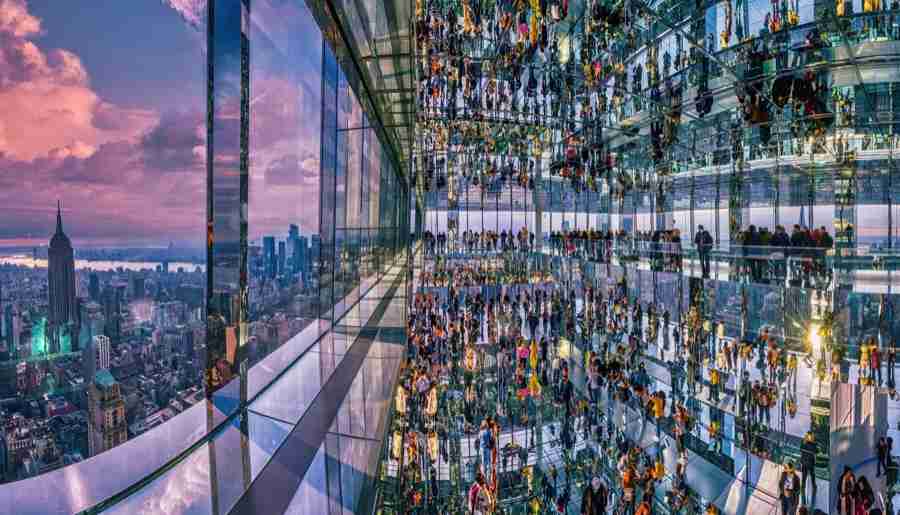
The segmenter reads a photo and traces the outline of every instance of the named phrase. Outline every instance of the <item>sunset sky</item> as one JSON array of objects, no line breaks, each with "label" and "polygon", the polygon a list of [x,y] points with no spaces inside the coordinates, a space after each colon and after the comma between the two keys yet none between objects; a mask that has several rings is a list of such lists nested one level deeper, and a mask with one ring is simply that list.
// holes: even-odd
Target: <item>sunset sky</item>
[{"label": "sunset sky", "polygon": [[[203,242],[205,219],[205,0],[112,0],[72,1],[44,0],[0,0],[0,217],[0,246],[27,242],[46,243],[54,227],[56,199],[62,200],[66,230],[77,245],[152,246],[169,244],[199,246]],[[286,234],[288,223],[300,223],[304,233],[317,232],[321,39],[301,0],[256,0],[251,35],[252,116],[251,121],[251,239],[264,234]],[[286,39],[288,33],[304,35]]]}]

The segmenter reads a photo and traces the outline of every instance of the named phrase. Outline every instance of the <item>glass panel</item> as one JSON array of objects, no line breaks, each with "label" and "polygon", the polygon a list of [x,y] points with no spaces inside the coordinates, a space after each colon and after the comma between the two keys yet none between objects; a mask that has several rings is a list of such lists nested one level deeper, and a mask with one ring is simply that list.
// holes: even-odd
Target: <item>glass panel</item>
[{"label": "glass panel", "polygon": [[324,444],[319,448],[288,508],[284,515],[304,515],[316,513],[327,513],[327,499]]},{"label": "glass panel", "polygon": [[322,146],[320,139],[322,111],[322,37],[315,20],[303,2],[289,1],[276,5],[263,1],[252,8],[250,71],[254,98],[250,128],[250,201],[248,217],[249,258],[249,359],[255,364],[303,330],[317,315],[318,292],[313,288],[317,280],[311,243],[318,237],[320,205],[319,157]]},{"label": "glass panel", "polygon": [[197,515],[212,514],[212,502],[210,472],[210,448],[204,444],[181,462],[135,494],[105,511],[104,513],[124,515],[166,513],[181,515]]},{"label": "glass panel", "polygon": [[318,393],[323,382],[327,377],[322,376],[322,371],[319,363],[320,358],[315,351],[319,348],[317,344],[286,372],[254,401],[250,405],[250,410],[276,419],[294,424],[298,422],[312,401]]},{"label": "glass panel", "polygon": [[293,428],[286,423],[256,414],[251,411],[244,417],[238,417],[221,432],[209,446],[215,451],[215,480],[218,490],[217,502],[220,512],[227,513],[247,489]]}]

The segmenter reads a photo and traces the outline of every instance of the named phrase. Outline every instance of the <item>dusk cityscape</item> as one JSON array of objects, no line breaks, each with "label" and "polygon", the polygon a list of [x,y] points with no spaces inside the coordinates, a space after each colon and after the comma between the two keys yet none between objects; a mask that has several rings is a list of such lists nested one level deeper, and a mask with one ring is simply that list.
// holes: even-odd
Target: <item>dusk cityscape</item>
[{"label": "dusk cityscape", "polygon": [[900,329],[900,0],[353,0],[0,0],[0,515],[900,515],[900,396],[896,382]]},{"label": "dusk cityscape", "polygon": [[[27,478],[88,458],[125,442],[171,419],[204,398],[202,378],[205,361],[205,266],[199,252],[178,248],[144,249],[93,248],[86,252],[72,247],[61,209],[57,213],[55,230],[47,245],[33,248],[30,254],[0,248],[0,439],[0,470],[4,482]],[[301,235],[297,225],[291,225],[284,236],[266,236],[261,240],[272,247],[277,239],[279,252],[264,253],[262,244],[251,246],[253,307],[248,343],[254,355],[265,356],[315,318],[316,285],[315,264],[319,242],[318,235]]]}]

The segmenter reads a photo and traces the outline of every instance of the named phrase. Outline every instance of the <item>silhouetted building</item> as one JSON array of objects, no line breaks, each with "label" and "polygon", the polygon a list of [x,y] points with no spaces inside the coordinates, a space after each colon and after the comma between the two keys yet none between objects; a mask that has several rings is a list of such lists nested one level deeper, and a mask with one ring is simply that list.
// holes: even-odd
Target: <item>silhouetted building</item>
[{"label": "silhouetted building", "polygon": [[301,273],[308,274],[308,258],[309,256],[308,241],[306,237],[300,236],[294,243],[292,262],[292,270],[294,274]]},{"label": "silhouetted building", "polygon": [[136,275],[131,278],[132,294],[132,298],[137,299],[144,298],[146,290],[145,283],[145,278],[140,275]]},{"label": "silhouetted building", "polygon": [[91,273],[89,277],[89,286],[88,291],[90,299],[95,301],[99,301],[100,297],[100,283],[99,276],[95,273]]},{"label": "silhouetted building", "polygon": [[268,278],[274,278],[276,275],[276,269],[275,238],[272,236],[267,236],[263,238],[263,252],[265,276]]},{"label": "silhouetted building", "polygon": [[284,275],[285,270],[286,256],[286,245],[284,241],[278,241],[278,258],[277,267],[278,275],[280,276]]},{"label": "silhouetted building", "polygon": [[74,252],[70,241],[63,230],[61,214],[61,208],[58,204],[56,231],[51,239],[48,251],[48,277],[49,309],[48,320],[50,328],[50,351],[56,353],[59,349],[61,334],[70,330],[69,326],[75,323],[77,318],[75,298],[76,294],[74,264]]},{"label": "silhouetted building", "polygon": [[310,256],[309,260],[312,266],[316,264],[320,258],[321,238],[318,234],[311,235],[310,244]]}]

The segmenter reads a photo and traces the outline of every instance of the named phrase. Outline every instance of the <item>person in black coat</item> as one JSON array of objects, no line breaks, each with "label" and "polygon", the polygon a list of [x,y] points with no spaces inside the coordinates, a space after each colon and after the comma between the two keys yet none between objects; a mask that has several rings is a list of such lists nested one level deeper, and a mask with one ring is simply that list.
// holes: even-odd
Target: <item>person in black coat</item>
[{"label": "person in black coat", "polygon": [[[815,477],[815,466],[817,450],[817,446],[814,435],[811,431],[808,430],[801,445],[801,490],[805,505],[815,505],[817,487]],[[811,479],[812,489],[812,497],[807,500],[807,479]]]},{"label": "person in black coat", "polygon": [[702,225],[698,225],[698,232],[695,234],[694,243],[697,249],[701,265],[702,275],[703,278],[709,278],[710,272],[710,255],[713,245],[713,239],[707,230]]},{"label": "person in black coat", "polygon": [[602,482],[599,477],[594,477],[583,493],[581,507],[580,515],[606,515],[608,497],[608,491],[606,487]]}]

